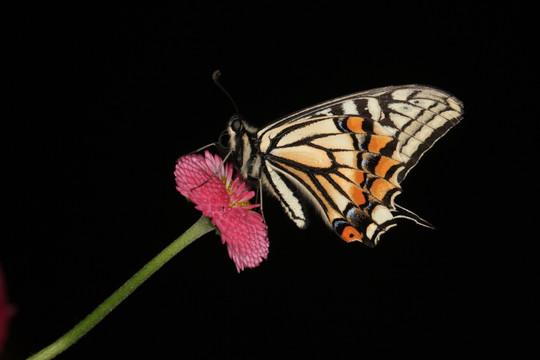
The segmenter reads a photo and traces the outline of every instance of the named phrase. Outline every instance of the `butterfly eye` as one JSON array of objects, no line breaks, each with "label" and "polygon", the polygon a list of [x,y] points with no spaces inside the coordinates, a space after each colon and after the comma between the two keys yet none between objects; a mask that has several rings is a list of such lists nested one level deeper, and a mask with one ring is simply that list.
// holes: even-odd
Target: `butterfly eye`
[{"label": "butterfly eye", "polygon": [[232,130],[236,133],[240,132],[242,130],[243,126],[243,125],[240,119],[236,117],[235,118],[231,120],[230,126]]}]

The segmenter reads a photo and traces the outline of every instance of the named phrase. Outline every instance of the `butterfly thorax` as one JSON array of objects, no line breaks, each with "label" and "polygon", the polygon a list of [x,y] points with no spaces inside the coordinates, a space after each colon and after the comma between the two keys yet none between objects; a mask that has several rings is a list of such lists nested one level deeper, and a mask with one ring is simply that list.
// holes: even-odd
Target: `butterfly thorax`
[{"label": "butterfly thorax", "polygon": [[257,146],[257,128],[250,125],[244,120],[235,114],[229,121],[227,129],[229,136],[229,147],[233,161],[235,166],[246,180],[254,180],[254,183],[259,178],[261,165],[260,153]]}]

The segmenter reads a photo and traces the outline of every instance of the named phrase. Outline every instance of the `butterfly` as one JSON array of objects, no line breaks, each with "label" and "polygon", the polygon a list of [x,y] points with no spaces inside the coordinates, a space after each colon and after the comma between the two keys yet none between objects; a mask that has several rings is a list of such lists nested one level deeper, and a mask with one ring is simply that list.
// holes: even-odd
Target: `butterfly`
[{"label": "butterfly", "polygon": [[463,115],[463,104],[452,95],[436,88],[419,85],[406,85],[379,88],[360,92],[330,100],[287,115],[259,129],[252,126],[237,114],[229,120],[227,128],[229,152],[235,165],[245,179],[257,184],[278,199],[290,219],[300,228],[307,227],[306,199],[316,208],[328,226],[332,229],[345,241],[359,241],[371,247],[377,244],[382,234],[395,225],[398,218],[406,218],[425,226],[432,226],[412,212],[394,203],[395,198],[402,190],[400,184],[426,151],[451,128],[461,120]]}]

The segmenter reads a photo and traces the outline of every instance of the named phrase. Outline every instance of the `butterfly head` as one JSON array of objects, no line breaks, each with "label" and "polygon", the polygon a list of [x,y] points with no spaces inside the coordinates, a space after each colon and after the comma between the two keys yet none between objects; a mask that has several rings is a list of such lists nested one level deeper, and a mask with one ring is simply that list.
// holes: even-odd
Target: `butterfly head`
[{"label": "butterfly head", "polygon": [[229,133],[230,135],[231,131],[235,134],[240,132],[245,131],[245,127],[243,119],[239,116],[239,115],[235,114],[229,119],[228,125]]}]

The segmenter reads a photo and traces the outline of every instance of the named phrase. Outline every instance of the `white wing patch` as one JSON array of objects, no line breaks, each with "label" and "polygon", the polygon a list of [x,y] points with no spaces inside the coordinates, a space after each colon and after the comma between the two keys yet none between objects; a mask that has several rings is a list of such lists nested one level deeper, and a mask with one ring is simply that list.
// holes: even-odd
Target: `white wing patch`
[{"label": "white wing patch", "polygon": [[394,100],[403,101],[407,100],[407,98],[416,90],[412,88],[404,88],[406,89],[401,89],[397,90],[392,93],[392,97]]},{"label": "white wing patch", "polygon": [[349,100],[344,102],[343,101],[342,107],[344,115],[345,114],[351,115],[355,115],[359,114],[358,109],[354,101],[353,100]]},{"label": "white wing patch", "polygon": [[370,114],[372,119],[376,121],[380,120],[382,115],[383,115],[381,107],[379,103],[376,98],[368,98],[367,103],[367,109]]},{"label": "white wing patch", "polygon": [[405,126],[411,119],[403,115],[396,113],[390,113],[389,115],[390,119],[394,124],[396,128],[401,129],[405,127]]},{"label": "white wing patch", "polygon": [[422,108],[414,106],[410,104],[401,102],[395,102],[397,103],[392,103],[388,105],[389,108],[395,111],[412,119],[412,118],[416,118],[422,110]]}]

